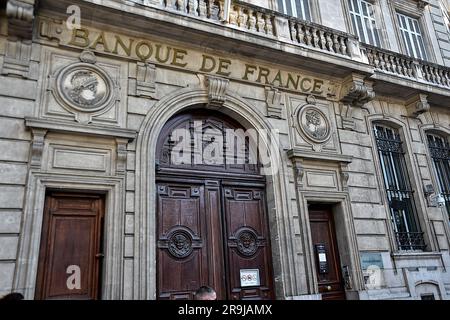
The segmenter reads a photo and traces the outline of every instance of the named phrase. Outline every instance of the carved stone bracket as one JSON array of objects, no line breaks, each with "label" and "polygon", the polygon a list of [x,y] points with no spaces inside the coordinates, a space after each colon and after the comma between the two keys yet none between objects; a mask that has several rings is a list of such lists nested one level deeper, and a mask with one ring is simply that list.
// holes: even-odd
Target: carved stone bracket
[{"label": "carved stone bracket", "polygon": [[343,162],[341,163],[340,164],[340,170],[341,182],[343,190],[344,191],[348,191],[348,183],[350,175],[349,174],[348,163]]},{"label": "carved stone bracket", "polygon": [[42,38],[59,43],[63,30],[62,21],[60,20],[48,19],[40,19],[39,22],[39,36]]},{"label": "carved stone bracket", "polygon": [[8,20],[8,36],[12,38],[18,38],[22,39],[31,40],[32,36],[32,30],[34,18],[34,8],[35,0],[8,0],[6,6],[6,13]]},{"label": "carved stone bracket", "polygon": [[24,41],[20,40],[6,40],[5,55],[3,62],[1,66],[1,75],[12,75],[21,77],[26,79],[30,79],[37,80],[38,76],[38,58],[33,58],[33,45],[29,40]]},{"label": "carved stone bracket", "polygon": [[416,117],[421,114],[430,110],[430,106],[427,99],[427,95],[425,94],[418,94],[413,96],[413,97],[409,99],[406,105],[406,108],[409,116],[414,117]]},{"label": "carved stone bracket", "polygon": [[208,105],[214,107],[222,107],[226,100],[226,94],[229,84],[229,80],[224,78],[213,76],[206,76],[206,82],[208,89],[208,95],[209,101]]},{"label": "carved stone bracket", "polygon": [[431,3],[428,1],[430,0],[415,0],[417,1],[417,5],[418,9],[423,10],[425,7],[426,6]]},{"label": "carved stone bracket", "polygon": [[129,89],[129,94],[134,96],[143,97],[153,98],[153,96],[156,91],[156,87],[155,83],[156,77],[156,65],[152,64],[140,62],[136,62],[136,67],[131,76],[130,74]]},{"label": "carved stone bracket", "polygon": [[48,131],[47,129],[37,128],[32,128],[32,135],[33,137],[31,149],[31,155],[30,166],[33,168],[40,168],[41,164],[42,156],[44,148],[45,137]]},{"label": "carved stone bracket", "polygon": [[127,158],[127,145],[129,140],[128,139],[120,138],[116,138],[117,157],[116,164],[116,171],[118,175],[122,175],[125,174],[126,170]]},{"label": "carved stone bracket", "polygon": [[305,172],[302,159],[293,159],[294,171],[294,176],[296,183],[297,187],[301,188],[301,190],[304,186],[304,176]]},{"label": "carved stone bracket", "polygon": [[266,92],[266,97],[267,117],[268,117],[280,119],[282,118],[282,95],[279,91],[278,89],[271,87],[267,87],[265,88]]},{"label": "carved stone bracket", "polygon": [[341,98],[340,102],[343,104],[341,110],[342,125],[344,129],[349,130],[355,130],[355,124],[353,114],[355,108],[360,108],[375,98],[375,93],[373,90],[373,83],[365,80],[365,76],[357,74],[351,74],[344,82],[341,92]]}]

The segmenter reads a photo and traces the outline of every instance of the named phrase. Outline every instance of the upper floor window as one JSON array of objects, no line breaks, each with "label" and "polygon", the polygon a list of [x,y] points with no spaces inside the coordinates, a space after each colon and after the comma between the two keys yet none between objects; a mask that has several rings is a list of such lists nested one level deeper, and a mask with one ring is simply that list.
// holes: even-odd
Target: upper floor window
[{"label": "upper floor window", "polygon": [[397,14],[399,25],[400,30],[402,35],[403,41],[406,51],[408,55],[419,59],[426,60],[427,58],[424,42],[419,23],[420,22],[416,19],[400,13]]},{"label": "upper floor window", "polygon": [[277,0],[278,6],[278,11],[279,11],[290,16],[296,17],[300,19],[305,20],[311,21],[311,13],[309,0]]},{"label": "upper floor window", "polygon": [[429,150],[430,148],[430,154],[433,161],[433,165],[436,176],[439,186],[439,192],[444,198],[446,202],[446,207],[450,219],[450,144],[446,140],[446,139],[438,135],[432,134],[427,135]]},{"label": "upper floor window", "polygon": [[380,40],[376,26],[375,14],[374,9],[374,5],[369,2],[362,0],[349,0],[349,9],[352,23],[355,34],[359,37],[360,41],[376,46],[381,46]]},{"label": "upper floor window", "polygon": [[409,178],[404,155],[403,145],[399,134],[396,129],[376,124],[374,130],[381,167],[393,226],[399,250],[423,250],[425,247],[423,235],[418,222],[417,213],[414,201],[413,192]]}]

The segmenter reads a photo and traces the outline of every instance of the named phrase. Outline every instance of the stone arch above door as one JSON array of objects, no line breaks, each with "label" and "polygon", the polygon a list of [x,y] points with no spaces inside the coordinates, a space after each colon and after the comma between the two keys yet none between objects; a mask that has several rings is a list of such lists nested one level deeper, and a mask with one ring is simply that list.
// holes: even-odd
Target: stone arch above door
[{"label": "stone arch above door", "polygon": [[[136,235],[135,239],[134,294],[134,299],[156,299],[156,244],[154,231],[156,227],[156,210],[154,205],[156,192],[155,175],[155,162],[150,160],[155,151],[159,135],[164,125],[173,115],[182,111],[189,107],[201,104],[205,105],[209,102],[208,91],[202,88],[185,88],[177,91],[155,104],[144,120],[139,133],[136,148],[136,167],[140,174],[136,177],[135,224]],[[272,176],[268,177],[270,186],[267,191],[270,195],[271,202],[268,207],[273,209],[268,213],[271,230],[272,248],[273,256],[281,257],[274,262],[274,279],[288,279],[284,281],[276,281],[275,286],[277,297],[283,297],[287,295],[296,295],[302,289],[297,286],[295,265],[288,259],[289,255],[294,255],[294,250],[291,244],[286,243],[287,235],[292,233],[293,222],[290,214],[287,201],[283,196],[286,192],[285,170],[284,166],[280,166]],[[231,116],[246,127],[264,129],[271,133],[272,126],[256,108],[235,94],[228,92],[223,106],[219,108],[221,112]],[[270,160],[280,163],[282,156],[281,146],[277,145],[270,149]]]},{"label": "stone arch above door", "polygon": [[161,131],[156,150],[157,171],[166,169],[170,170],[193,169],[204,171],[209,171],[233,173],[244,173],[254,175],[260,174],[260,163],[258,155],[258,135],[256,130],[252,129],[248,130],[235,120],[220,112],[209,110],[203,110],[204,106],[200,105],[195,109],[184,111],[171,118]]}]

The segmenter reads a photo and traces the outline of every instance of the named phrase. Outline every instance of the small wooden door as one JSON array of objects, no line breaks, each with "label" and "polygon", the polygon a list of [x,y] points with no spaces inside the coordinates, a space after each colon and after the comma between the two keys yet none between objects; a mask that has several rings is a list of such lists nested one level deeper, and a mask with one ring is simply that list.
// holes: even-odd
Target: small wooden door
[{"label": "small wooden door", "polygon": [[100,299],[100,276],[101,260],[103,256],[102,247],[102,234],[104,211],[103,196],[91,194],[59,193],[54,192],[47,195],[45,204],[37,280],[35,299]]},{"label": "small wooden door", "polygon": [[345,290],[342,275],[335,229],[334,224],[332,209],[324,206],[312,205],[309,208],[309,214],[311,229],[312,241],[315,259],[316,271],[318,277],[319,291],[322,295],[323,300],[345,300]]}]

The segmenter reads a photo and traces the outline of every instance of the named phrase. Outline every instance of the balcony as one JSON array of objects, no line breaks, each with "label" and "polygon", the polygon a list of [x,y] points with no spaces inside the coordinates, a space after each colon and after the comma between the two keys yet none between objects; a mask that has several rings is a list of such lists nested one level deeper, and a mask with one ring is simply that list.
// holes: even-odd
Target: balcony
[{"label": "balcony", "polygon": [[[229,20],[225,22],[224,11],[224,0],[79,0],[83,12],[90,12],[92,21],[107,23],[114,21],[117,25],[147,33],[190,43],[190,44],[269,61],[337,77],[345,77],[354,71],[377,80],[377,92],[395,93],[398,98],[405,98],[420,91],[429,93],[429,101],[446,107],[450,102],[450,69],[446,67],[408,57],[404,55],[363,44],[353,35],[236,0],[232,1]],[[65,4],[69,4],[69,0],[41,0],[41,7],[66,9]]]},{"label": "balcony", "polygon": [[393,75],[397,77],[413,80],[418,82],[443,88],[450,89],[450,68],[424,61],[412,58],[405,55],[362,44],[361,45],[361,49],[362,55],[369,64],[375,68],[375,71],[383,73],[387,75]]}]

